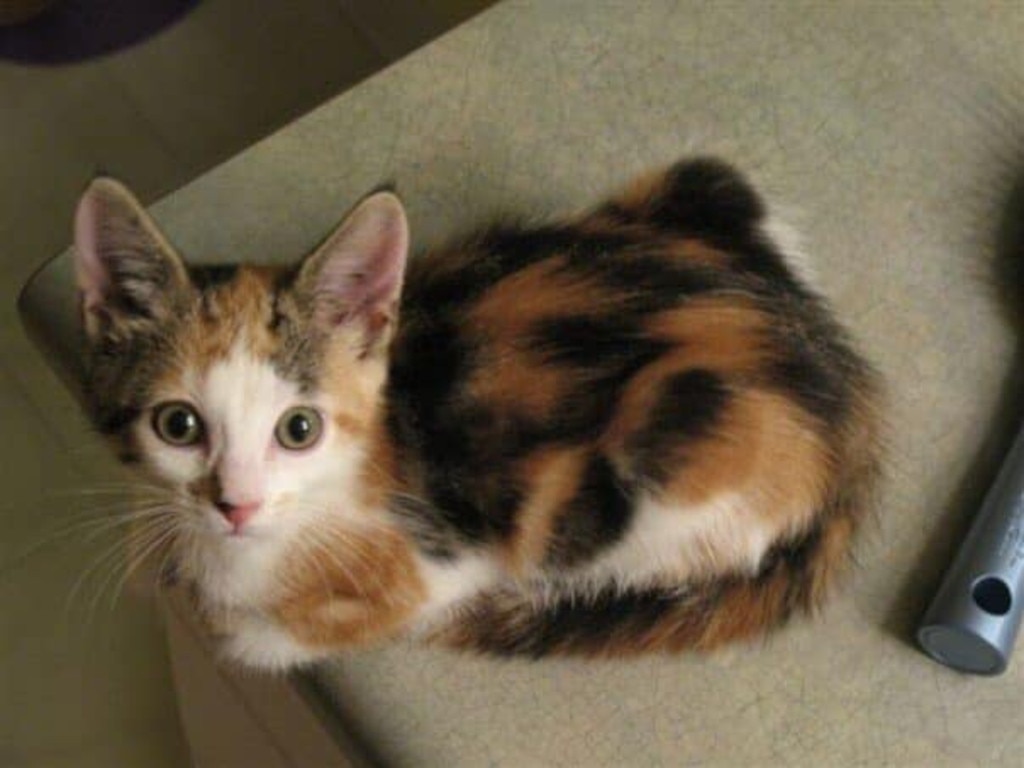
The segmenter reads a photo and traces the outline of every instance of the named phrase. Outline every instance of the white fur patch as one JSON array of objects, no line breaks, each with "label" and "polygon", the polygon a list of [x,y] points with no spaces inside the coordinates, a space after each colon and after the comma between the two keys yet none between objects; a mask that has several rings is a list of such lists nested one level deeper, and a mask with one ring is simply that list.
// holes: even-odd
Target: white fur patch
[{"label": "white fur patch", "polygon": [[791,213],[781,217],[777,214],[768,215],[762,226],[762,232],[778,249],[782,254],[786,263],[801,281],[810,287],[815,286],[817,275],[812,259],[806,250],[803,236],[798,228],[791,223],[791,218],[798,218]]},{"label": "white fur patch", "polygon": [[778,532],[755,513],[757,508],[739,493],[727,493],[707,503],[689,507],[666,503],[651,497],[639,500],[629,533],[594,563],[581,571],[577,577],[589,588],[599,588],[614,584],[624,588],[647,586],[653,584],[677,584],[712,571],[735,570],[754,572]]},{"label": "white fur patch", "polygon": [[425,630],[442,620],[464,600],[482,592],[496,584],[500,578],[500,570],[492,553],[481,553],[464,555],[452,563],[440,562],[421,557],[417,558],[420,573],[427,589],[428,596],[418,617],[418,630]]}]

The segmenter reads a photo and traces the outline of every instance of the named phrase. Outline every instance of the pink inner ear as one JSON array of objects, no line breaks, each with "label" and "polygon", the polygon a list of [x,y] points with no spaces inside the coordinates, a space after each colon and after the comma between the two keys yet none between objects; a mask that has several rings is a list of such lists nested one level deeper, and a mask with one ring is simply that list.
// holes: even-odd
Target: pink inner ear
[{"label": "pink inner ear", "polygon": [[105,206],[94,188],[90,188],[82,197],[77,207],[74,223],[74,260],[78,288],[82,293],[84,309],[93,310],[102,303],[107,294],[110,282],[107,270],[101,255],[101,244],[100,239]]},{"label": "pink inner ear", "polygon": [[321,263],[315,290],[319,308],[328,323],[335,324],[350,319],[357,319],[373,327],[378,316],[390,314],[400,295],[409,244],[408,227],[404,211],[397,197],[389,193],[377,193],[361,203],[314,258]]}]

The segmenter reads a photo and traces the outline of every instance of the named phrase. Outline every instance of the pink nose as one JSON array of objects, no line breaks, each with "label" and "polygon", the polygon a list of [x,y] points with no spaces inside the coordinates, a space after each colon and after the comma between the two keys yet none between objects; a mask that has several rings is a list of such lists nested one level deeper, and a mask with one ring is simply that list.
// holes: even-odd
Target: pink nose
[{"label": "pink nose", "polygon": [[226,500],[222,500],[215,503],[217,508],[233,527],[236,532],[240,530],[246,523],[260,508],[262,502],[254,502],[234,503]]}]

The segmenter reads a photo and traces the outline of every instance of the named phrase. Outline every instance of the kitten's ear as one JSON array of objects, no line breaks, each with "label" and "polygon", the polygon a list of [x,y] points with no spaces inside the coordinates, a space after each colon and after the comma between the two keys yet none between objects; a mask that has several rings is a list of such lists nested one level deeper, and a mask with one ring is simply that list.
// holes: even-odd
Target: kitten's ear
[{"label": "kitten's ear", "polygon": [[140,322],[165,320],[174,312],[188,288],[189,279],[183,262],[130,191],[114,179],[102,177],[93,180],[79,199],[74,222],[74,262],[85,328],[89,338],[94,339],[115,328],[129,329]]},{"label": "kitten's ear", "polygon": [[311,301],[314,322],[327,332],[342,328],[353,329],[361,334],[364,355],[384,349],[394,330],[409,247],[409,230],[404,207],[397,196],[389,192],[378,192],[364,199],[302,266],[297,281],[297,291]]}]

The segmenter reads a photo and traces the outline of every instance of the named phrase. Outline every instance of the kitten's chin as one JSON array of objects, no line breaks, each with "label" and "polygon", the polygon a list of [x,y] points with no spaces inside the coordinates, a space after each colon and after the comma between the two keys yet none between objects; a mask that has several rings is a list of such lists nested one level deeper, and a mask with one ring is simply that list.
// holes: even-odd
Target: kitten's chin
[{"label": "kitten's chin", "polygon": [[287,537],[283,532],[272,526],[247,528],[240,531],[219,531],[208,537],[211,545],[210,550],[218,553],[222,556],[241,556],[251,551],[279,549],[283,546]]},{"label": "kitten's chin", "polygon": [[276,575],[282,559],[288,552],[290,540],[286,526],[282,526],[271,520],[263,524],[247,526],[237,532],[227,531],[212,524],[200,535],[192,538],[192,546],[182,553],[183,576],[196,586],[202,600],[214,605],[240,607],[258,607],[274,594],[278,585]]}]

